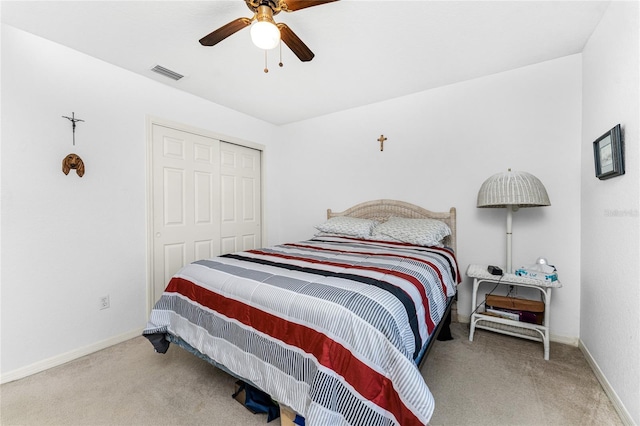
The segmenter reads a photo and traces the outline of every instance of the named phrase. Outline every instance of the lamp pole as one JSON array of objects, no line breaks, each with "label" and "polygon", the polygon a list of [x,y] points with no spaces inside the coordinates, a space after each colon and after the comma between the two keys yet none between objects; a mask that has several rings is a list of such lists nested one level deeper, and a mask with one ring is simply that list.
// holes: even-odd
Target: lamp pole
[{"label": "lamp pole", "polygon": [[507,225],[506,238],[506,273],[513,273],[512,266],[512,221],[514,209],[514,205],[506,205],[507,215],[507,220],[506,227]]}]

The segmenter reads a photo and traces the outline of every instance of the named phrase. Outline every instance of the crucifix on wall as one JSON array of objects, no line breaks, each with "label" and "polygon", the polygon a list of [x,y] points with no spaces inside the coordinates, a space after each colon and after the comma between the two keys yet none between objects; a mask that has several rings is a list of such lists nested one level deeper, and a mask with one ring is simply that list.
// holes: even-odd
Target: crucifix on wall
[{"label": "crucifix on wall", "polygon": [[72,122],[73,145],[75,146],[75,136],[76,122],[84,122],[84,120],[75,118],[75,114],[73,111],[71,117],[66,116],[62,116],[62,118],[65,118]]},{"label": "crucifix on wall", "polygon": [[383,151],[384,149],[384,141],[385,141],[388,139],[382,135],[377,139],[380,143],[380,151]]}]

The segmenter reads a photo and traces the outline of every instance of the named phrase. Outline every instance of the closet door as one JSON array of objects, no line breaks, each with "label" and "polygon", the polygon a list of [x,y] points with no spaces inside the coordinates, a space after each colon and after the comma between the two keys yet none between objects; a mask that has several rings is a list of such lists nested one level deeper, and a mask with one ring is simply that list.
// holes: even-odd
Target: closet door
[{"label": "closet door", "polygon": [[152,239],[153,251],[152,260],[153,280],[152,303],[158,300],[171,277],[183,266],[198,259],[209,258],[220,254],[220,187],[219,156],[220,142],[215,139],[154,124],[152,128],[152,196],[153,224]]},{"label": "closet door", "polygon": [[150,166],[150,198],[149,202],[150,234],[150,309],[160,297],[171,277],[184,265],[199,259],[209,258],[236,251],[260,247],[262,243],[261,151],[190,132],[152,123],[151,127]]},{"label": "closet door", "polygon": [[220,142],[220,149],[221,213],[221,254],[224,254],[261,247],[262,243],[261,212],[261,151],[255,149],[224,142]]}]

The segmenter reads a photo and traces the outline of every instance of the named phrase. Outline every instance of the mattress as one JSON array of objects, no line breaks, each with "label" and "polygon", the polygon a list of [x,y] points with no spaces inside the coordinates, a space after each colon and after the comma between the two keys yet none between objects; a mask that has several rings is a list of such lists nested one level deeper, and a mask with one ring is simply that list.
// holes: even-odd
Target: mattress
[{"label": "mattress", "polygon": [[434,401],[416,363],[445,313],[448,302],[455,294],[460,275],[453,251],[442,247],[428,247],[336,236],[322,236],[305,241],[236,253],[195,262],[186,266],[173,277],[152,311],[144,333],[160,353],[166,351],[170,341],[180,341],[232,374],[246,380],[305,417],[307,425],[408,425],[427,424],[433,412]]}]

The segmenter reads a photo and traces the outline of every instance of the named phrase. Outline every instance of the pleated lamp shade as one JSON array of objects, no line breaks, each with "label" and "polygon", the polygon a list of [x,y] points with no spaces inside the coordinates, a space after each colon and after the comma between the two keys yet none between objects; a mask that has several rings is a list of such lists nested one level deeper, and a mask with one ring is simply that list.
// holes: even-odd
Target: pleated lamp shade
[{"label": "pleated lamp shade", "polygon": [[547,206],[551,205],[546,189],[539,179],[527,172],[513,171],[509,171],[496,174],[488,178],[482,185],[478,193],[477,200],[477,207],[482,208],[503,208],[508,206],[527,207]]}]

